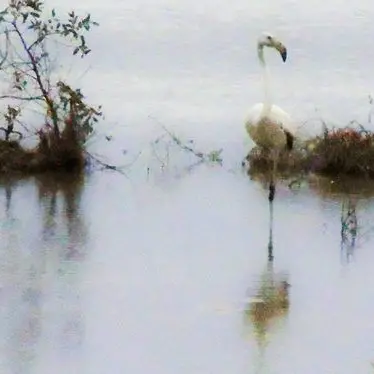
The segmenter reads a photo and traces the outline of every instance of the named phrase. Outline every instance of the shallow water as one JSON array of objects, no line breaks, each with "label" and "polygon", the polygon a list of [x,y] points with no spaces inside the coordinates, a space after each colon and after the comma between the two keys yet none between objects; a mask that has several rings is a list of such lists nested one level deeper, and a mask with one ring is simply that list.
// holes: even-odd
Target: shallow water
[{"label": "shallow water", "polygon": [[[251,180],[238,166],[250,145],[243,130],[244,113],[251,104],[262,99],[260,71],[255,56],[254,43],[260,31],[269,30],[280,37],[289,48],[290,63],[281,65],[278,57],[269,53],[275,100],[300,122],[315,116],[315,107],[324,118],[340,122],[367,118],[367,95],[371,89],[371,51],[373,9],[369,1],[352,3],[311,1],[298,4],[289,0],[255,5],[242,0],[186,2],[123,1],[91,2],[87,7],[102,23],[91,38],[93,53],[87,60],[92,68],[82,77],[82,62],[69,72],[93,100],[104,105],[106,120],[90,147],[115,164],[128,164],[141,149],[141,155],[124,175],[110,172],[94,173],[78,181],[72,176],[0,181],[1,204],[0,279],[0,373],[113,373],[158,371],[164,373],[370,373],[374,352],[374,304],[370,292],[374,277],[371,267],[374,257],[372,243],[373,189],[370,184],[313,179],[310,184],[290,189],[282,182],[277,187],[273,220],[274,272],[285,274],[291,286],[289,311],[268,328],[265,344],[260,344],[246,315],[248,297],[255,295],[268,264],[269,214],[267,191],[258,180]],[[173,146],[166,157],[167,142],[157,145],[164,165],[151,151],[149,143],[162,133],[160,123],[177,132],[182,139],[195,139],[194,146],[204,151],[223,148],[224,167],[201,165],[192,169],[188,166],[197,160]],[[341,243],[342,207],[350,199],[355,208],[358,230],[356,241]],[[71,2],[55,1],[58,10],[76,6]],[[106,133],[113,133],[113,142],[103,142]]]},{"label": "shallow water", "polygon": [[20,182],[4,186],[1,253],[1,309],[2,329],[1,372],[8,373],[84,372],[89,373],[159,370],[165,372],[257,372],[310,372],[369,373],[374,343],[372,321],[374,305],[367,291],[374,279],[371,270],[372,254],[371,197],[355,197],[358,232],[355,247],[341,246],[341,211],[344,195],[305,188],[291,190],[279,183],[274,208],[274,272],[287,274],[290,285],[290,308],[286,318],[269,327],[266,347],[258,348],[252,327],[245,314],[248,297],[255,295],[259,280],[266,268],[269,221],[267,193],[258,183],[249,181],[240,173],[229,173],[219,168],[201,167],[189,175],[170,183],[129,183],[123,176],[114,174],[93,174],[83,184],[65,180],[59,185],[47,178]]}]

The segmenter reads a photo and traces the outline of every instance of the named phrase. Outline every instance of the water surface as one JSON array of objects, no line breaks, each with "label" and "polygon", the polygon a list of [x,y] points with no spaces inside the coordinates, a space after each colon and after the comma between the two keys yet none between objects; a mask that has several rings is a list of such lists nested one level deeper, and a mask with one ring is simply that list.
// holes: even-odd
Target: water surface
[{"label": "water surface", "polygon": [[[373,303],[370,293],[373,277],[372,227],[373,191],[371,184],[340,184],[336,181],[319,180],[292,190],[280,182],[274,205],[274,274],[286,274],[291,285],[289,312],[269,326],[265,341],[260,344],[245,313],[249,297],[255,294],[261,277],[268,269],[269,211],[266,186],[242,173],[239,164],[251,145],[243,129],[243,118],[249,106],[262,99],[260,70],[255,57],[255,41],[259,33],[267,29],[280,37],[289,48],[290,63],[282,64],[277,55],[267,54],[273,77],[274,99],[301,123],[317,114],[343,124],[352,118],[367,119],[367,95],[371,90],[371,44],[373,9],[368,0],[353,3],[310,1],[301,4],[288,0],[254,5],[242,0],[186,2],[123,1],[77,5],[80,11],[90,10],[102,24],[92,35],[93,54],[86,61],[92,68],[83,75],[83,63],[58,73],[77,79],[92,101],[103,104],[107,116],[90,148],[114,163],[125,164],[141,151],[140,157],[124,175],[110,172],[94,173],[78,180],[72,176],[3,180],[0,186],[1,204],[0,333],[0,367],[2,373],[113,373],[158,371],[164,373],[371,373],[370,361],[374,359]],[[172,129],[183,139],[194,139],[196,148],[206,151],[223,147],[224,167],[203,165],[189,169],[194,157],[173,146],[165,163],[156,158],[148,144],[162,133],[160,123]],[[354,245],[350,237],[342,244],[341,229],[349,198],[355,208],[358,230]],[[57,9],[77,8],[75,3],[56,1]],[[114,135],[112,143],[102,140],[106,133]]]}]

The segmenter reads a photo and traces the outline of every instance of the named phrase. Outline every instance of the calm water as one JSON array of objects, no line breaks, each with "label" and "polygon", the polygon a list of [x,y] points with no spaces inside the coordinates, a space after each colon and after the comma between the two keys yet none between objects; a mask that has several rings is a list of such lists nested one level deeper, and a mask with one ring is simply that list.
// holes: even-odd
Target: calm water
[{"label": "calm water", "polygon": [[[260,277],[266,272],[269,234],[269,210],[266,187],[245,175],[238,166],[251,144],[243,130],[243,118],[248,107],[262,98],[260,70],[255,57],[254,43],[259,33],[267,29],[281,38],[289,49],[290,62],[282,65],[278,56],[268,53],[274,97],[299,123],[316,116],[343,124],[352,119],[366,120],[368,110],[367,95],[372,91],[372,42],[374,9],[369,1],[312,1],[297,3],[290,0],[254,5],[242,0],[193,2],[164,0],[108,1],[104,3],[91,0],[77,9],[92,11],[102,26],[93,32],[91,42],[94,53],[83,63],[58,73],[83,86],[90,100],[103,104],[107,116],[90,148],[117,164],[128,164],[142,151],[125,176],[117,173],[95,173],[79,180],[71,177],[49,177],[0,181],[1,230],[0,253],[0,372],[5,374],[84,373],[236,373],[371,374],[374,358],[374,302],[371,296],[374,256],[372,223],[374,188],[367,184],[342,184],[319,180],[292,190],[279,184],[273,211],[274,273],[286,274],[291,285],[289,312],[268,327],[265,344],[261,343],[245,313],[248,299],[258,291]],[[158,144],[158,159],[149,143],[162,133],[161,123],[185,139],[194,139],[196,148],[206,151],[223,147],[224,166],[188,167],[195,159],[172,146],[166,158],[167,143]],[[359,227],[355,244],[341,243],[342,203],[352,202]],[[58,0],[54,3],[61,11],[75,7],[75,3]],[[320,129],[316,123],[303,127],[306,133]],[[112,143],[102,140],[107,133],[113,135]]]}]

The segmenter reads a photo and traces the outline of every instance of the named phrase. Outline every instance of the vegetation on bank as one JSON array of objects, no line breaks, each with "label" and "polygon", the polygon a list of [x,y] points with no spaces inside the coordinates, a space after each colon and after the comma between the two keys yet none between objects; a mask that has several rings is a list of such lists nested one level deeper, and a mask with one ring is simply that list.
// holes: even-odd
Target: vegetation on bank
[{"label": "vegetation on bank", "polygon": [[[8,6],[0,12],[0,72],[1,80],[0,107],[2,111],[2,121],[0,129],[3,134],[0,144],[0,173],[16,172],[31,173],[48,171],[81,170],[86,162],[85,142],[94,129],[94,125],[102,115],[101,107],[95,108],[87,103],[80,88],[72,87],[68,82],[53,79],[54,58],[50,53],[52,42],[57,42],[63,48],[68,48],[72,54],[83,58],[91,52],[86,42],[86,35],[92,27],[98,25],[89,14],[81,16],[72,11],[65,17],[60,17],[54,9],[46,13],[43,0],[9,0]],[[42,119],[39,127],[36,131],[23,122],[22,115],[29,106],[37,107]],[[23,148],[21,142],[26,136],[37,135],[38,145],[32,149]]]},{"label": "vegetation on bank", "polygon": [[344,128],[333,128],[329,129],[325,126],[323,134],[312,139],[307,142],[307,150],[306,155],[308,168],[319,173],[330,175],[339,175],[362,176],[374,178],[374,133],[357,124],[356,126],[350,125]]},{"label": "vegetation on bank", "polygon": [[[349,176],[370,178],[374,178],[374,133],[357,123],[351,123],[343,128],[328,127],[323,123],[323,130],[321,134],[306,140],[298,147],[290,153],[285,151],[280,157],[278,164],[278,170],[287,177],[296,173],[305,173],[312,172],[318,174],[334,177],[341,176]],[[249,164],[250,172],[254,173],[258,172],[262,172],[271,168],[272,160],[270,160],[268,152],[262,151],[256,147],[251,150],[247,157]]]}]

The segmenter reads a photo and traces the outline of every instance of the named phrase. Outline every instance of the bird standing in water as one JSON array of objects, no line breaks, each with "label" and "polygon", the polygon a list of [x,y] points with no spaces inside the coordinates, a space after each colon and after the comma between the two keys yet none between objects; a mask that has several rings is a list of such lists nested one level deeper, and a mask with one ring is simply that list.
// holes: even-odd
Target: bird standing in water
[{"label": "bird standing in water", "polygon": [[259,61],[263,68],[264,86],[264,102],[255,104],[250,110],[245,121],[245,127],[250,137],[259,147],[268,152],[273,162],[273,169],[271,175],[269,190],[269,200],[273,201],[275,193],[275,177],[280,153],[284,150],[292,150],[296,132],[288,113],[276,105],[272,104],[269,87],[269,77],[264,55],[264,47],[274,48],[279,52],[284,63],[287,58],[287,50],[283,43],[270,34],[265,33],[258,39],[257,48],[257,52]]}]

